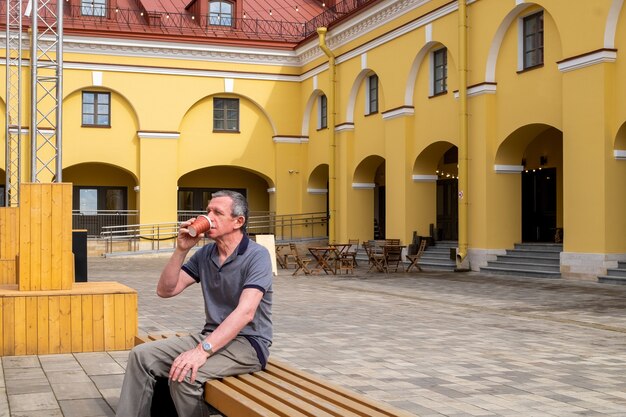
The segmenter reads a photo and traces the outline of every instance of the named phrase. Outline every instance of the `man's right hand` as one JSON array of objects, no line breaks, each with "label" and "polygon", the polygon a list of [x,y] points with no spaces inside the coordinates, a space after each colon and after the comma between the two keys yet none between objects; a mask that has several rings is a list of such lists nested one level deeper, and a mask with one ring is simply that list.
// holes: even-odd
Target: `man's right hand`
[{"label": "man's right hand", "polygon": [[204,236],[204,234],[200,234],[195,237],[193,237],[189,234],[188,227],[190,225],[195,221],[195,217],[181,223],[178,233],[177,240],[177,248],[187,251],[196,245]]}]

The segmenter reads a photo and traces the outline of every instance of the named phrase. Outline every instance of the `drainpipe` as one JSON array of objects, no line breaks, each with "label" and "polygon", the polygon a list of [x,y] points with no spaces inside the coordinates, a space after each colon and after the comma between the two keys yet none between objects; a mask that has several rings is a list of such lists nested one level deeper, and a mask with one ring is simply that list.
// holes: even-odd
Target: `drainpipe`
[{"label": "drainpipe", "polygon": [[330,84],[330,90],[327,98],[329,122],[329,144],[330,142],[329,156],[329,243],[335,242],[337,237],[336,230],[337,217],[336,202],[336,137],[335,133],[336,117],[335,107],[336,83],[336,75],[335,56],[326,44],[326,39],[327,27],[318,27],[317,31],[319,38],[319,45],[322,50],[327,56],[329,60]]},{"label": "drainpipe", "polygon": [[460,82],[459,89],[459,115],[460,135],[458,185],[458,239],[457,268],[461,270],[461,264],[467,255],[468,245],[468,137],[468,115],[467,92],[468,57],[467,44],[467,19],[466,0],[458,0],[459,30],[459,78]]}]

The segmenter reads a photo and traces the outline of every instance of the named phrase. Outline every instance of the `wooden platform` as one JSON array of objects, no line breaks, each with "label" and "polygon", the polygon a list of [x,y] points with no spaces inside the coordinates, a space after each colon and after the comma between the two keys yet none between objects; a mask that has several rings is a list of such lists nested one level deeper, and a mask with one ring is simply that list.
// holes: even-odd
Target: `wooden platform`
[{"label": "wooden platform", "polygon": [[20,291],[17,285],[0,285],[0,355],[17,355],[46,354],[130,349],[134,345],[137,328],[137,294],[135,290],[116,282],[74,283],[70,289],[41,291]]}]

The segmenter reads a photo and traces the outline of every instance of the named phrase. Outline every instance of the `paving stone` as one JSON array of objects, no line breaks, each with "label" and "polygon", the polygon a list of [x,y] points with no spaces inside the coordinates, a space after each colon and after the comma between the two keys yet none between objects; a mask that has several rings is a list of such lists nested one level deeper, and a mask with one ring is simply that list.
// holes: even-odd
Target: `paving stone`
[{"label": "paving stone", "polygon": [[58,408],[57,402],[52,392],[46,393],[32,393],[24,394],[8,395],[8,396],[11,413],[18,412],[44,410],[52,410]]},{"label": "paving stone", "polygon": [[115,414],[109,405],[101,397],[96,399],[63,400],[59,402],[64,417],[113,417]]},{"label": "paving stone", "polygon": [[40,364],[38,356],[34,355],[28,356],[8,356],[2,358],[2,365],[4,369],[19,368],[19,369],[28,368],[39,368]]},{"label": "paving stone", "polygon": [[89,382],[71,383],[55,383],[51,384],[53,390],[57,400],[68,400],[92,398],[100,398],[101,396],[100,392],[90,380]]}]

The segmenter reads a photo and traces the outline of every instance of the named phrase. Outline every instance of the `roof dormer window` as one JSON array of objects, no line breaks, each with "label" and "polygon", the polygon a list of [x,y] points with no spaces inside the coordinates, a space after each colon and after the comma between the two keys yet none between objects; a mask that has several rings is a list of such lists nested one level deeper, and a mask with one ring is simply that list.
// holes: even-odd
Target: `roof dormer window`
[{"label": "roof dormer window", "polygon": [[231,2],[223,1],[209,1],[209,25],[229,26],[233,26],[233,5]]},{"label": "roof dormer window", "polygon": [[81,15],[86,16],[92,16],[105,17],[107,14],[107,0],[81,0]]}]

